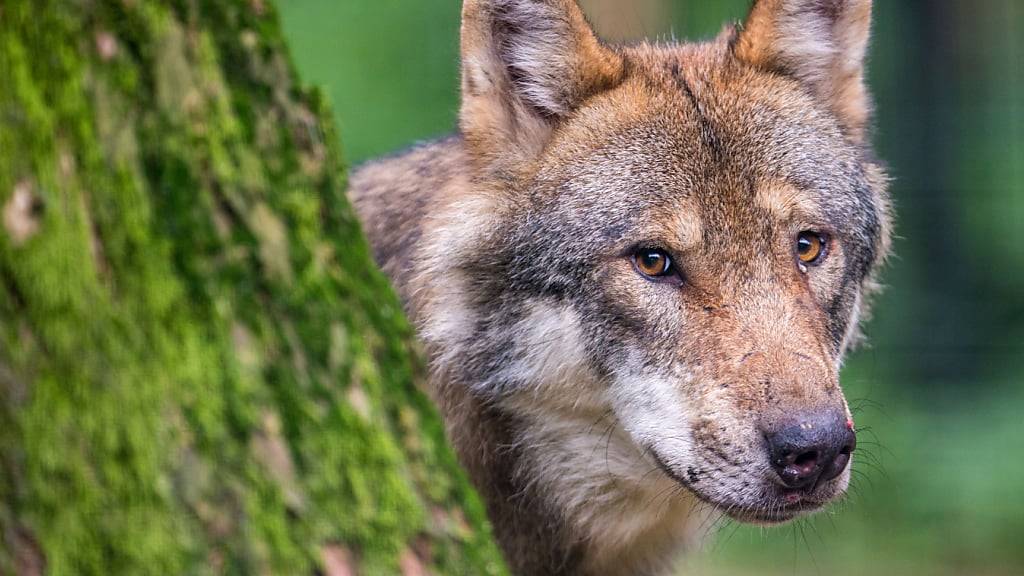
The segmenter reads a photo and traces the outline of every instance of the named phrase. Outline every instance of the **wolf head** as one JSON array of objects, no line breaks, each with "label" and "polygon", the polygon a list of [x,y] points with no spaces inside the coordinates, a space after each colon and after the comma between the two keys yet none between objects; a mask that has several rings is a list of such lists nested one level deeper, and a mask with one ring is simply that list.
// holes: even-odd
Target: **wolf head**
[{"label": "wolf head", "polygon": [[[837,378],[890,241],[885,174],[869,152],[866,131],[870,108],[862,74],[871,16],[871,0],[759,0],[742,26],[727,28],[717,40],[705,44],[610,47],[599,42],[573,0],[466,0],[463,17],[461,129],[471,170],[468,191],[451,202],[456,218],[438,225],[428,266],[446,285],[427,294],[422,332],[442,372],[523,421],[521,444],[567,493],[572,483],[592,487],[580,499],[606,493],[609,485],[588,476],[617,475],[616,486],[641,485],[655,476],[682,484],[698,498],[741,520],[775,524],[820,507],[845,492],[855,438],[853,422]],[[618,464],[607,466],[608,446],[588,452],[585,428],[603,419],[596,436],[613,426]],[[586,458],[603,461],[588,468]]]}]

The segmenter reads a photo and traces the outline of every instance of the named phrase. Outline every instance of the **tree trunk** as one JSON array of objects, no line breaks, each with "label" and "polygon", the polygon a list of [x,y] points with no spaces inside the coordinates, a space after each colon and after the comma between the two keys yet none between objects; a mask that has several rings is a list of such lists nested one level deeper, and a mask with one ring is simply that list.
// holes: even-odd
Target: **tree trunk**
[{"label": "tree trunk", "polygon": [[394,296],[374,266],[343,194],[344,180],[330,114],[319,95],[298,85],[272,6],[265,0],[0,0],[0,566],[0,574],[493,574],[505,572],[477,500],[444,441],[441,422],[414,382],[409,330]]}]

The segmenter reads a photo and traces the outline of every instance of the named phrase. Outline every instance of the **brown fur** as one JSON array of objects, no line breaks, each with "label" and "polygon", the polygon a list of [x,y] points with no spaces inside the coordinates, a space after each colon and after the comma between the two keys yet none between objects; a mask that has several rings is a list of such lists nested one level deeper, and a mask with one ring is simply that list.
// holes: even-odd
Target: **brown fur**
[{"label": "brown fur", "polygon": [[[353,177],[351,194],[381,266],[393,278],[430,356],[432,387],[457,452],[486,501],[499,540],[517,574],[657,574],[669,566],[674,551],[698,543],[697,527],[718,509],[742,520],[775,523],[818,508],[844,492],[848,471],[789,507],[780,500],[765,457],[762,434],[799,413],[824,410],[849,416],[837,373],[888,245],[889,226],[884,174],[867,151],[865,131],[868,107],[861,66],[870,12],[869,0],[760,0],[741,31],[730,30],[710,44],[609,47],[598,42],[571,0],[466,0],[463,30],[463,103],[460,135],[366,166]],[[639,247],[669,251],[683,272],[679,286],[647,281],[636,272],[629,256]],[[797,265],[791,242],[802,230],[820,230],[832,238],[827,259],[812,269]]]}]

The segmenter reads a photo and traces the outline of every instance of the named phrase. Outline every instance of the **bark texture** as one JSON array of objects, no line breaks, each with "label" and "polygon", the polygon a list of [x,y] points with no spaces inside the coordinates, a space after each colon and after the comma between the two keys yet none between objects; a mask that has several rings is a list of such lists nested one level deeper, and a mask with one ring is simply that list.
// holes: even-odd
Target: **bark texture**
[{"label": "bark texture", "polygon": [[486,526],[484,511],[445,444],[441,423],[426,397],[415,387],[408,326],[392,293],[374,265],[344,196],[344,180],[331,115],[318,93],[299,86],[273,8],[266,0],[0,0],[0,574],[501,574],[505,571]]}]

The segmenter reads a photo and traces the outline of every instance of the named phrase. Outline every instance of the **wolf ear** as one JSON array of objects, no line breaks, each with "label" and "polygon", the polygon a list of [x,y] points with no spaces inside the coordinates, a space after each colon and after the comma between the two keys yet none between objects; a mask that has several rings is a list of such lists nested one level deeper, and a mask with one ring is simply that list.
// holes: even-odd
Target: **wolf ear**
[{"label": "wolf ear", "polygon": [[757,0],[733,47],[735,56],[741,61],[759,68],[792,76],[807,86],[817,98],[829,106],[848,135],[857,142],[862,142],[870,111],[870,102],[864,82],[864,65],[870,31],[872,0]]},{"label": "wolf ear", "polygon": [[536,156],[547,141],[554,126],[570,114],[585,99],[620,82],[623,71],[623,58],[599,42],[575,0],[465,0],[463,8],[462,37],[462,90],[461,129],[472,152],[500,170]]}]

